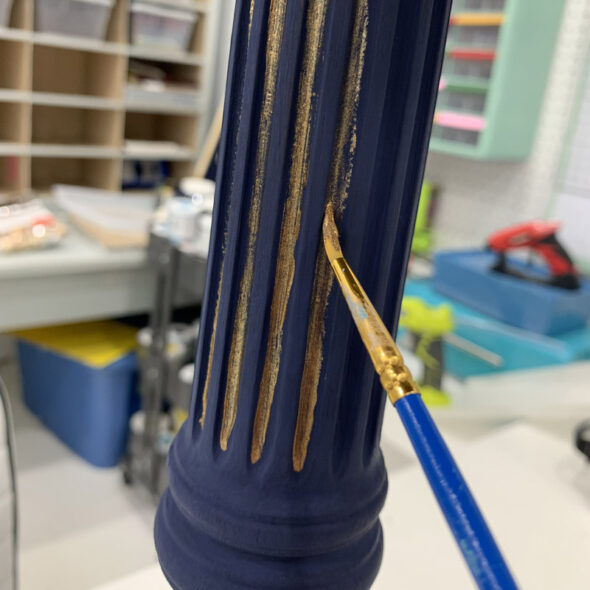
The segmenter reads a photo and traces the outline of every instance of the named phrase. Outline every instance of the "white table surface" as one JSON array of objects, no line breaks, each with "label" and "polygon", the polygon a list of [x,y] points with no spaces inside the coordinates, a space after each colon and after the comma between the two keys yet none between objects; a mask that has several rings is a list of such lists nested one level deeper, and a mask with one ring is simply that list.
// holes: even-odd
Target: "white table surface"
[{"label": "white table surface", "polygon": [[[146,312],[152,308],[155,295],[154,279],[155,275],[149,264],[145,248],[109,249],[91,239],[69,224],[68,232],[59,245],[52,249],[5,254],[0,253],[0,332],[39,326],[120,316]],[[191,293],[180,293],[175,302],[183,304],[197,302],[201,298]],[[206,261],[203,261],[197,281],[203,284]]]},{"label": "white table surface", "polygon": [[0,300],[2,304],[0,315],[0,331],[32,327],[36,326],[143,312],[149,309],[153,298],[153,276],[148,267],[145,249],[110,250],[93,241],[71,226],[68,233],[59,245],[52,249],[5,254],[0,254]]},{"label": "white table surface", "polygon": [[[571,444],[524,423],[516,423],[471,441],[447,436],[449,443],[491,525],[521,587],[536,590],[587,590],[590,582],[590,466],[572,449]],[[385,534],[385,551],[382,567],[372,590],[448,589],[452,590],[473,589],[473,583],[420,470],[410,455],[411,451],[393,412],[387,412],[384,432],[384,452],[391,467],[389,496],[381,518]],[[155,565],[118,581],[102,586],[99,590],[169,590],[158,566]]]}]

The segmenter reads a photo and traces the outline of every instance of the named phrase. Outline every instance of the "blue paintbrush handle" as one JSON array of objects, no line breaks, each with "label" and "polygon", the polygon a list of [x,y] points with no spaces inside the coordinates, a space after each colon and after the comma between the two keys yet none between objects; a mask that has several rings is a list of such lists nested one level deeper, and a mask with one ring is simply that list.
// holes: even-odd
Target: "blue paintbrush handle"
[{"label": "blue paintbrush handle", "polygon": [[436,498],[460,549],[480,590],[510,590],[518,588],[485,520],[461,473],[420,395],[412,394],[399,399],[395,405]]}]

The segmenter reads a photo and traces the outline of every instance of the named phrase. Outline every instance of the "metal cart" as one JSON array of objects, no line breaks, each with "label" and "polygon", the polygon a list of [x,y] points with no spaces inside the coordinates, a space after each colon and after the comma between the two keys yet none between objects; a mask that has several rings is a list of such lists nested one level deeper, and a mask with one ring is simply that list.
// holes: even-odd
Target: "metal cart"
[{"label": "metal cart", "polygon": [[174,303],[180,299],[201,301],[205,281],[206,261],[202,255],[191,250],[190,246],[176,244],[167,237],[152,230],[148,247],[148,259],[155,269],[155,298],[149,328],[139,332],[139,387],[143,405],[142,413],[131,417],[128,448],[123,463],[123,479],[129,485],[139,483],[145,486],[154,498],[158,499],[168,483],[165,468],[167,455],[174,433],[169,408],[176,407],[188,411],[190,397],[186,390],[187,386],[179,381],[178,372],[183,365],[194,360],[198,324],[179,326],[171,323]]}]

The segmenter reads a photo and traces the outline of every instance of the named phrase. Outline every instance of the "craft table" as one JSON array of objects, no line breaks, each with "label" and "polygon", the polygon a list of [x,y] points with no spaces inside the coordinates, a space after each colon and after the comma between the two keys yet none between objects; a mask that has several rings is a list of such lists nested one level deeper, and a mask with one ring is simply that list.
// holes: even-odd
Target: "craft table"
[{"label": "craft table", "polygon": [[[70,224],[68,233],[58,247],[53,249],[0,255],[0,332],[37,326],[120,316],[150,311],[154,299],[153,271],[149,268],[145,249],[110,250],[91,240]],[[204,282],[206,262],[204,260],[197,270],[195,294],[181,296],[177,302],[181,304],[200,301]]]}]

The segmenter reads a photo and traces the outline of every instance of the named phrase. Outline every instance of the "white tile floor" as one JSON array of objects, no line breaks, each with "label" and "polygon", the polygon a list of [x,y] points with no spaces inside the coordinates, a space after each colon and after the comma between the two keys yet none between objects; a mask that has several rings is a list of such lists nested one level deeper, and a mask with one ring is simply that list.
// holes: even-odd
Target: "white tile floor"
[{"label": "white tile floor", "polygon": [[20,590],[86,590],[117,579],[155,563],[156,556],[152,538],[152,530],[155,507],[152,501],[136,488],[128,488],[123,483],[119,469],[96,469],[80,459],[43,426],[25,407],[21,398],[18,371],[13,361],[0,365],[0,373],[7,384],[12,402],[16,433],[20,538]]}]

